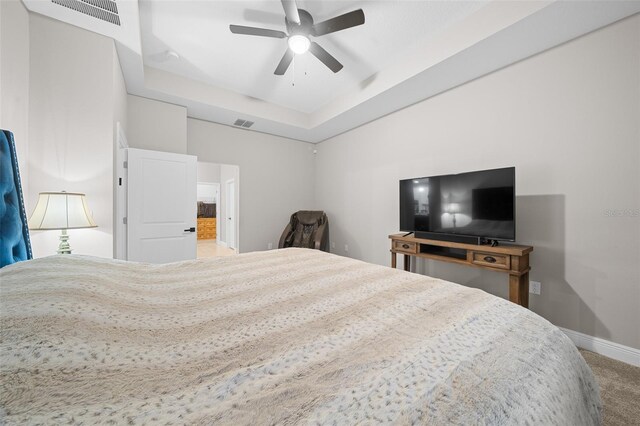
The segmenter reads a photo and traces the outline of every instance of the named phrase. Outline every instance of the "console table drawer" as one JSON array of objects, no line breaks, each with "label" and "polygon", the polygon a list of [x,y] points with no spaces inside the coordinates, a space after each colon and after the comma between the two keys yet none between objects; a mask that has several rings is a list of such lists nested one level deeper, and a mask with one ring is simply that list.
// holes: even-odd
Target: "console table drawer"
[{"label": "console table drawer", "polygon": [[405,252],[415,254],[413,253],[418,253],[418,244],[413,242],[409,242],[394,240],[393,243],[393,249],[396,251]]},{"label": "console table drawer", "polygon": [[510,255],[504,255],[492,253],[474,252],[472,254],[471,262],[478,265],[509,270],[511,268],[510,259]]}]

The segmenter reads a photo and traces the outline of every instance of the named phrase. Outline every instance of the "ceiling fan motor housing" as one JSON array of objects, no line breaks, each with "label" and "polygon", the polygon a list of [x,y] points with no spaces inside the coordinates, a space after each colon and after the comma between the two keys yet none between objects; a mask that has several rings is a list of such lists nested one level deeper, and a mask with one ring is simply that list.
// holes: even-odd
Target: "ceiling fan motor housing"
[{"label": "ceiling fan motor housing", "polygon": [[303,9],[297,9],[296,0],[281,0],[285,13],[285,22],[287,33],[276,30],[238,25],[229,25],[230,31],[235,34],[240,34],[283,39],[287,38],[288,47],[273,73],[277,75],[284,75],[296,54],[302,54],[308,51],[334,73],[338,72],[344,67],[337,59],[315,42],[310,41],[310,36],[317,37],[365,24],[365,17],[362,9],[352,11],[315,24],[313,18],[310,13]]},{"label": "ceiling fan motor housing", "polygon": [[298,13],[300,18],[300,24],[296,24],[295,22],[290,22],[285,18],[286,27],[288,32],[289,36],[298,35],[302,35],[306,37],[312,34],[312,30],[314,22],[312,17],[310,13],[302,9],[298,9]]}]

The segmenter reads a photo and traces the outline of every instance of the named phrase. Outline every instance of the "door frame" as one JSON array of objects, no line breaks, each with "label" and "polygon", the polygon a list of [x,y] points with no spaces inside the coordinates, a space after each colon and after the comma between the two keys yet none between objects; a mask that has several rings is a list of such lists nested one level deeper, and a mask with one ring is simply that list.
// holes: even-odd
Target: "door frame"
[{"label": "door frame", "polygon": [[127,150],[129,146],[124,130],[120,122],[116,122],[115,167],[116,174],[114,184],[115,188],[114,193],[114,259],[128,260],[127,249],[127,227],[126,223],[127,207],[127,191],[128,177],[126,165],[127,157]]},{"label": "door frame", "polygon": [[215,188],[216,204],[216,244],[220,244],[220,231],[219,233],[220,228],[219,224],[220,214],[221,192],[221,184],[213,182],[197,181],[197,185],[207,185],[211,186]]},{"label": "door frame", "polygon": [[232,219],[233,223],[234,247],[230,247],[229,242],[229,227],[227,222],[225,225],[225,240],[227,247],[234,249],[239,254],[238,233],[238,219],[237,208],[238,204],[237,197],[237,189],[236,178],[231,178],[233,179],[228,179],[225,183],[225,221],[227,220],[229,209],[230,202],[229,197],[229,185],[233,184],[233,212]]}]

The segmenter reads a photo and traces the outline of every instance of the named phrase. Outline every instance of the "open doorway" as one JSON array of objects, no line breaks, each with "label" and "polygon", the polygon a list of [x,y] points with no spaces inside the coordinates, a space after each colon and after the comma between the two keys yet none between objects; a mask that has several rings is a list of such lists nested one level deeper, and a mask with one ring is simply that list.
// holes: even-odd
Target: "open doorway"
[{"label": "open doorway", "polygon": [[[233,255],[239,252],[238,244],[239,236],[238,221],[239,193],[237,185],[239,177],[239,167],[235,165],[229,165],[206,162],[198,162],[197,169],[197,200],[198,204],[197,213],[197,258]],[[228,186],[231,181],[233,186]]]}]

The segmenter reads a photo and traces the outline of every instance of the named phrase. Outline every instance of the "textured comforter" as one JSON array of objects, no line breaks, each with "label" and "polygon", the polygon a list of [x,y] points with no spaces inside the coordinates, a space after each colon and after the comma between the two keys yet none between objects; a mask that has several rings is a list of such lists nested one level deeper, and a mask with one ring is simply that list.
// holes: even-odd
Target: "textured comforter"
[{"label": "textured comforter", "polygon": [[526,309],[478,290],[424,276],[306,249],[288,249],[164,265],[149,265],[78,256],[55,256],[16,264],[0,270],[0,423],[215,424],[372,424],[530,424],[587,425],[600,423],[601,402],[593,375],[569,339],[554,326]]}]

